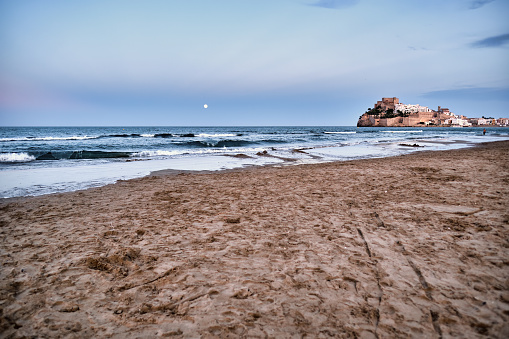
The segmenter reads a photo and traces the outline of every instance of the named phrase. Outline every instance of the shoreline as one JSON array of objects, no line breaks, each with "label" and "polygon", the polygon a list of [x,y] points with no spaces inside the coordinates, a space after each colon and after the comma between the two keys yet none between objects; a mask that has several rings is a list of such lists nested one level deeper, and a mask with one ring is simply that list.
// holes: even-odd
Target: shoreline
[{"label": "shoreline", "polygon": [[[143,128],[138,127],[126,131],[120,130],[82,128],[77,130],[65,128],[61,131],[47,131],[35,129],[29,133],[20,131],[18,135],[5,134],[9,141],[4,146],[13,153],[0,154],[0,175],[3,179],[0,183],[0,197],[5,198],[19,196],[37,196],[52,193],[80,190],[110,184],[116,181],[142,177],[154,171],[169,169],[178,170],[219,170],[254,165],[291,162],[297,164],[389,156],[417,151],[407,146],[419,142],[423,147],[418,150],[429,149],[435,150],[457,148],[473,143],[508,139],[504,129],[493,128],[485,137],[472,130],[460,130],[451,128],[433,129],[396,129],[337,127],[328,129],[315,127],[279,129],[274,127],[237,129],[202,128],[188,129]],[[58,160],[50,161],[37,160],[23,161],[52,151],[52,147],[60,147],[62,151],[54,154]],[[67,159],[69,152],[76,152],[76,148],[86,151],[98,159]],[[132,155],[126,160],[108,157],[119,153]],[[32,147],[39,149],[40,153],[27,151]],[[102,154],[95,154],[97,146],[101,149]],[[242,158],[237,154],[246,154]],[[49,145],[46,140],[52,140]],[[464,140],[463,145],[458,140]]]},{"label": "shoreline", "polygon": [[[243,168],[271,166],[283,166],[308,164],[390,157],[424,150],[417,148],[414,143],[410,149],[406,143],[382,143],[375,145],[356,146],[342,145],[333,145],[317,147],[309,147],[284,151],[276,149],[249,155],[243,153],[209,155],[192,158],[166,159],[153,159],[147,168],[147,160],[141,162],[136,159],[107,165],[101,164],[94,167],[80,165],[67,169],[63,167],[57,176],[58,169],[45,168],[32,170],[0,172],[3,177],[2,191],[3,195],[0,200],[10,199],[18,197],[42,196],[52,194],[81,191],[113,184],[118,181],[125,181],[150,176],[154,173],[190,173],[215,172]],[[459,140],[448,141],[420,139],[415,139],[426,147],[433,147],[432,151],[453,145],[469,147],[478,143]],[[19,195],[23,190],[25,195]],[[77,177],[82,179],[75,181]]]},{"label": "shoreline", "polygon": [[0,337],[47,336],[135,338],[140,337],[287,337],[307,335],[313,337],[432,337],[447,336],[503,338],[509,336],[509,250],[506,242],[509,237],[509,141],[497,141],[460,149],[441,151],[423,151],[391,157],[286,166],[260,166],[218,171],[160,173],[87,190],[32,197],[11,198],[0,201],[2,232],[0,286]]},{"label": "shoreline", "polygon": [[[128,179],[119,179],[115,182],[99,186],[94,186],[86,188],[69,191],[48,193],[37,195],[18,196],[12,197],[0,198],[0,203],[23,199],[34,198],[62,194],[67,194],[95,189],[141,179],[154,176],[156,177],[169,175],[170,176],[182,174],[200,174],[227,173],[233,171],[238,171],[251,170],[259,168],[269,167],[305,166],[332,163],[345,163],[376,159],[392,158],[410,155],[414,153],[435,152],[446,152],[450,150],[456,150],[480,147],[486,144],[504,142],[505,140],[498,141],[478,142],[471,142],[466,140],[444,141],[421,139],[416,139],[411,143],[419,143],[445,145],[461,144],[465,146],[454,149],[436,150],[430,149],[426,150],[416,149],[417,147],[413,145],[398,143],[398,146],[412,150],[412,152],[400,154],[383,156],[375,156],[364,158],[350,159],[346,160],[340,159],[336,160],[332,159],[307,163],[297,163],[299,158],[285,158],[267,153],[262,157],[282,160],[283,162],[268,163],[260,164],[242,164],[238,167],[220,169],[202,170],[172,169],[170,168],[152,171],[145,175]],[[322,146],[324,147],[295,149],[291,152],[304,153],[308,156],[310,161],[323,158],[323,155],[315,155],[310,152],[304,152],[301,150],[312,151],[327,149],[343,148],[346,146]],[[219,154],[212,157],[225,157],[241,159],[254,159],[244,154]]]}]

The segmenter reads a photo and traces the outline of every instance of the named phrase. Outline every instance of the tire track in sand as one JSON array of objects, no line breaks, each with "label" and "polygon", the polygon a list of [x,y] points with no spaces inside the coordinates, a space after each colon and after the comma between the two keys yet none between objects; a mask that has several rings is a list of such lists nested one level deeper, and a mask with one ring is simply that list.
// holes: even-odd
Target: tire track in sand
[{"label": "tire track in sand", "polygon": [[380,309],[382,298],[384,293],[380,283],[380,270],[378,266],[378,261],[373,259],[372,250],[371,252],[370,247],[361,229],[357,227],[357,231],[363,242],[365,247],[366,252],[370,259],[371,259],[372,269],[374,273],[377,284],[378,290],[378,303],[376,311],[375,326],[374,334],[376,338],[379,338],[377,331],[378,330],[378,326],[380,322]]},{"label": "tire track in sand", "polygon": [[[400,251],[405,257],[408,263],[415,273],[424,291],[426,296],[430,301],[434,301],[431,291],[431,289],[420,269],[414,262],[399,238],[396,242],[398,246]],[[442,333],[439,322],[439,318],[440,314],[437,310],[430,309],[430,314],[433,327],[439,338],[442,338]]]}]

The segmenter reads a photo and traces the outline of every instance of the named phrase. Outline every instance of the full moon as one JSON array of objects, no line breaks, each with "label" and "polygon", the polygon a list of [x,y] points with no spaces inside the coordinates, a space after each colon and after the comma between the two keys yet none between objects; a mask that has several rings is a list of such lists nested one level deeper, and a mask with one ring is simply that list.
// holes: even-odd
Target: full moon
[{"label": "full moon", "polygon": [[205,108],[208,108],[208,105],[206,104],[205,103],[203,107]]}]

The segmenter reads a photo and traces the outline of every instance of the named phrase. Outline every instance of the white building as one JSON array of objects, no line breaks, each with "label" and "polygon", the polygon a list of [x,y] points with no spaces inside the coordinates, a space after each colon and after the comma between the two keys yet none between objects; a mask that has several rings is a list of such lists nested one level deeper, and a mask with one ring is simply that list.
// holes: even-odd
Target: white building
[{"label": "white building", "polygon": [[457,118],[452,118],[454,119],[450,119],[450,124],[453,126],[460,126],[464,127],[471,126],[473,125],[465,119]]},{"label": "white building", "polygon": [[427,112],[432,112],[432,110],[425,106],[421,106],[417,104],[416,105],[406,104],[396,104],[395,107],[395,112],[400,111],[404,113],[408,113]]},{"label": "white building", "polygon": [[502,126],[509,126],[509,118],[501,118],[497,119],[497,125]]},{"label": "white building", "polygon": [[480,118],[478,120],[478,125],[491,125],[492,123],[492,119]]}]

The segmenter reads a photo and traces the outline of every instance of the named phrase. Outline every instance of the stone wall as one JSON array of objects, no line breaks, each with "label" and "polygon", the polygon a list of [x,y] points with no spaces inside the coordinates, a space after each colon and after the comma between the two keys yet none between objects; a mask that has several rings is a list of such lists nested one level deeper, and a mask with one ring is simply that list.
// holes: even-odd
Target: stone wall
[{"label": "stone wall", "polygon": [[378,124],[382,127],[399,127],[403,126],[403,117],[396,117],[394,118],[386,118],[380,119],[380,124]]},{"label": "stone wall", "polygon": [[391,98],[382,98],[382,100],[377,102],[375,105],[375,107],[380,107],[384,110],[392,109],[394,110],[395,109],[395,105],[399,104],[399,99],[395,97]]}]

